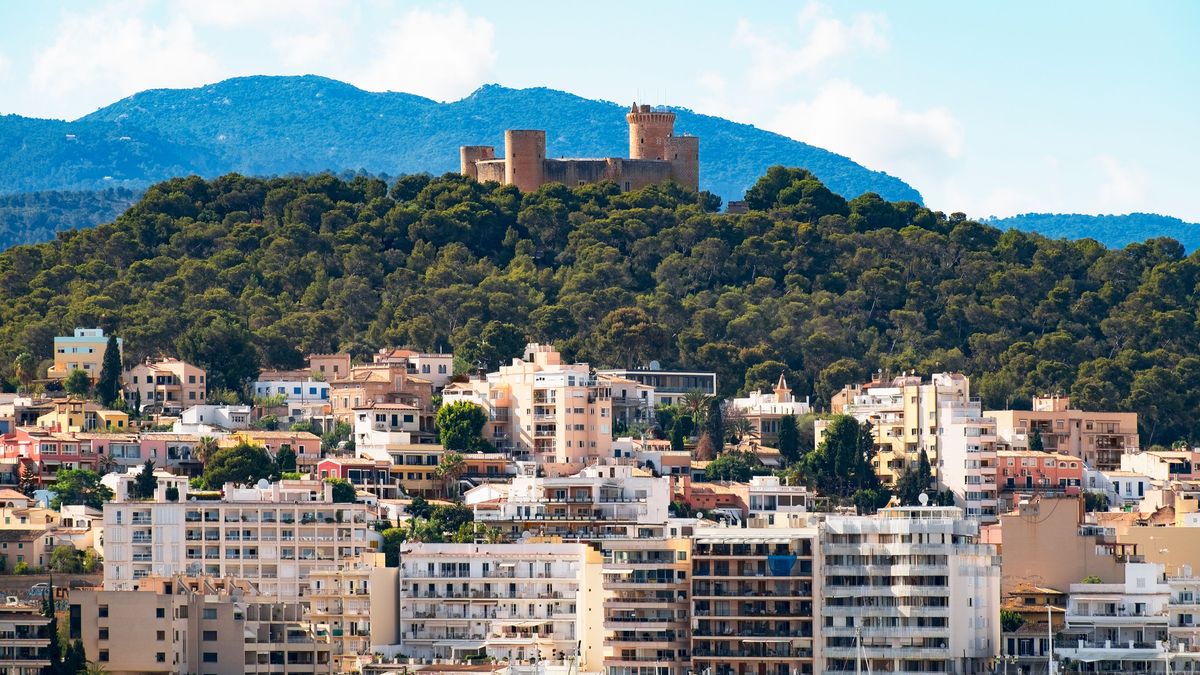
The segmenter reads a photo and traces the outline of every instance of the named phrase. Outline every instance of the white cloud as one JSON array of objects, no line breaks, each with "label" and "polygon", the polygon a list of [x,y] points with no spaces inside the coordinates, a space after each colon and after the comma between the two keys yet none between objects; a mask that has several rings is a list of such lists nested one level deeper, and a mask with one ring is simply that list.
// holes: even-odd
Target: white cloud
[{"label": "white cloud", "polygon": [[346,15],[350,8],[345,0],[204,0],[200,2],[189,2],[179,3],[178,10],[180,14],[196,24],[226,29],[250,27],[269,31],[281,24],[307,23],[316,25],[332,22]]},{"label": "white cloud", "polygon": [[470,15],[460,7],[446,11],[412,9],[380,34],[374,53],[377,57],[351,80],[358,86],[375,91],[389,90],[410,92],[439,100],[451,100],[466,95],[483,83],[492,72],[496,59],[493,24],[486,19]]},{"label": "white cloud", "polygon": [[796,17],[796,32],[800,34],[798,45],[777,37],[772,30],[757,27],[745,20],[739,20],[733,36],[733,45],[749,52],[751,59],[748,81],[757,88],[774,87],[799,75],[816,71],[819,67],[844,54],[863,50],[882,51],[887,48],[887,20],[881,13],[858,12],[847,22],[833,16],[826,7],[816,2],[810,2]]},{"label": "white cloud", "polygon": [[1103,181],[1100,185],[1099,201],[1105,208],[1117,211],[1132,211],[1146,207],[1144,203],[1150,187],[1150,181],[1145,171],[1135,163],[1123,163],[1114,157],[1105,155],[1096,158],[1103,175]]},{"label": "white cloud", "polygon": [[886,94],[869,94],[850,82],[834,80],[824,84],[811,100],[781,104],[776,115],[765,123],[768,128],[803,141],[847,156],[871,168],[884,170],[908,180],[915,180],[919,177],[930,179],[944,173],[952,161],[961,156],[964,140],[962,125],[947,109],[936,107],[921,110],[906,109],[896,98]]},{"label": "white cloud", "polygon": [[326,60],[330,55],[333,49],[335,41],[333,33],[328,31],[303,34],[284,34],[274,36],[271,40],[271,46],[283,64],[290,67],[301,68]]},{"label": "white cloud", "polygon": [[206,51],[197,38],[191,22],[179,16],[162,23],[153,23],[139,18],[127,3],[113,3],[91,13],[64,15],[52,43],[37,55],[29,78],[33,91],[42,97],[45,113],[73,117],[119,98],[148,88],[197,86],[220,78],[220,70],[216,59]]}]

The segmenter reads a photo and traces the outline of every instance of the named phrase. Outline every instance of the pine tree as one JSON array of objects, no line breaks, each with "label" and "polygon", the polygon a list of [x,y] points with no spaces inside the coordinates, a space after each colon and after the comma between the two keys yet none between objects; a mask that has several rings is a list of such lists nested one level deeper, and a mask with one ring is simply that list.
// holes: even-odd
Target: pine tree
[{"label": "pine tree", "polygon": [[147,458],[140,473],[136,476],[133,483],[130,488],[131,496],[136,499],[149,499],[153,497],[157,484],[157,479],[154,475],[154,459]]},{"label": "pine tree", "polygon": [[50,666],[44,671],[55,675],[66,672],[63,666],[62,657],[62,649],[60,645],[55,607],[53,579],[52,574],[49,579],[46,595],[43,600],[42,607],[43,616],[50,619],[47,627],[49,642],[47,650]]},{"label": "pine tree", "polygon": [[790,464],[800,459],[799,444],[799,431],[795,415],[785,415],[780,419],[777,440],[777,447],[783,459]]},{"label": "pine tree", "polygon": [[681,451],[685,449],[683,426],[677,422],[672,428],[671,443],[671,449],[674,451]]},{"label": "pine tree", "polygon": [[709,400],[707,413],[705,417],[704,428],[705,433],[713,447],[714,456],[721,453],[724,448],[724,419],[722,405],[722,400],[715,397]]},{"label": "pine tree", "polygon": [[102,405],[109,407],[117,400],[119,396],[121,369],[121,359],[116,337],[110,334],[108,340],[96,389],[97,396]]}]

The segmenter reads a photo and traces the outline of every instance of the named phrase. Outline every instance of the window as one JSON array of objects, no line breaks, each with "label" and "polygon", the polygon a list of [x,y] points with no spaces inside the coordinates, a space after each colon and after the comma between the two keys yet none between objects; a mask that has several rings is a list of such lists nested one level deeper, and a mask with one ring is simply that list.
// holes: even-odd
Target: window
[{"label": "window", "polygon": [[106,627],[100,627],[98,630],[98,639],[103,640],[109,640],[109,629]]},{"label": "window", "polygon": [[202,612],[202,620],[215,620],[217,617],[217,610],[214,608],[205,608]]},{"label": "window", "polygon": [[218,654],[214,652],[204,652],[201,660],[205,663],[218,663]]},{"label": "window", "polygon": [[202,632],[202,640],[208,642],[214,642],[218,640],[218,631],[213,631],[207,630]]},{"label": "window", "polygon": [[109,662],[109,654],[108,650],[99,650],[99,661],[104,662]]},{"label": "window", "polygon": [[188,379],[189,384],[195,384],[196,382],[196,376],[194,375],[190,375],[189,374]]},{"label": "window", "polygon": [[157,630],[159,631],[156,631],[156,640],[159,641],[165,641],[165,631],[161,630]]},{"label": "window", "polygon": [[156,618],[165,618],[165,608],[159,607],[155,610],[156,614]]},{"label": "window", "polygon": [[109,607],[106,605],[100,605],[98,608],[98,618],[107,618],[109,615]]}]

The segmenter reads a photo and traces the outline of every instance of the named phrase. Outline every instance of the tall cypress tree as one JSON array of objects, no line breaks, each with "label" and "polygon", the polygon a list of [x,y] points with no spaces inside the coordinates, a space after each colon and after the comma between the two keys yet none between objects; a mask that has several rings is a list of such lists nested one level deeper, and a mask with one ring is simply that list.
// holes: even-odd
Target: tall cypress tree
[{"label": "tall cypress tree", "polygon": [[709,402],[709,407],[705,419],[705,430],[713,446],[714,453],[718,455],[724,450],[724,424],[722,404],[722,400],[718,397],[713,397]]},{"label": "tall cypress tree", "polygon": [[120,352],[115,335],[110,334],[107,344],[98,381],[96,387],[96,392],[100,402],[106,407],[110,406],[118,399],[120,386],[121,366]]}]

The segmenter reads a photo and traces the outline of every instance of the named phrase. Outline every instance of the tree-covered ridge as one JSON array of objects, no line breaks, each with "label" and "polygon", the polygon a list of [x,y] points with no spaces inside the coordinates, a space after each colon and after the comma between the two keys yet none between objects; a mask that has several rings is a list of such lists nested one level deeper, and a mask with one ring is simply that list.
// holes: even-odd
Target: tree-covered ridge
[{"label": "tree-covered ridge", "polygon": [[1120,247],[1154,237],[1170,237],[1180,242],[1188,252],[1200,249],[1200,224],[1186,222],[1177,218],[1155,214],[1137,213],[1122,215],[1092,215],[1072,214],[1028,213],[1006,218],[990,220],[989,224],[1005,229],[1011,228],[1037,232],[1050,237],[1093,238],[1111,247]]},{"label": "tree-covered ridge", "polygon": [[[548,156],[625,156],[628,151],[628,130],[624,115],[629,105],[597,101],[546,88],[514,89],[487,85],[459,102],[441,103],[409,94],[368,92],[326,77],[241,77],[192,89],[143,91],[73,122],[0,116],[0,192],[98,189],[117,185],[140,188],[157,181],[188,174],[214,176],[229,172],[265,175],[351,170],[391,174],[430,172],[435,174],[458,169],[458,147],[467,144],[502,145],[505,128],[546,129]],[[899,179],[864,167],[843,156],[750,126],[678,109],[677,132],[701,136],[701,185],[728,200],[737,199],[772,163],[806,167],[848,198],[872,191],[894,199],[921,200],[918,192]]]},{"label": "tree-covered ridge", "polygon": [[717,371],[723,394],[771,385],[783,370],[796,393],[812,393],[818,406],[843,385],[880,370],[966,371],[987,406],[1025,406],[1033,393],[1064,392],[1087,409],[1131,409],[1140,412],[1146,444],[1200,436],[1200,332],[1196,331],[1200,260],[1166,238],[1109,251],[1095,241],[1052,240],[866,195],[847,202],[803,171],[775,167],[750,191],[751,214],[714,214],[710,201],[671,185],[622,194],[614,184],[571,188],[553,184],[531,194],[455,176],[408,176],[391,185],[373,178],[180,178],[157,185],[115,222],[0,254],[0,373],[11,378],[14,358],[24,350],[46,359],[54,337],[76,326],[101,325],[123,337],[128,361],[165,351],[210,368],[210,389],[236,385],[261,367],[296,368],[306,353],[347,350],[362,357],[383,346],[408,344],[423,349],[481,350],[479,337],[519,330],[531,339],[554,342],[570,358],[610,367],[660,360],[664,366]]}]

